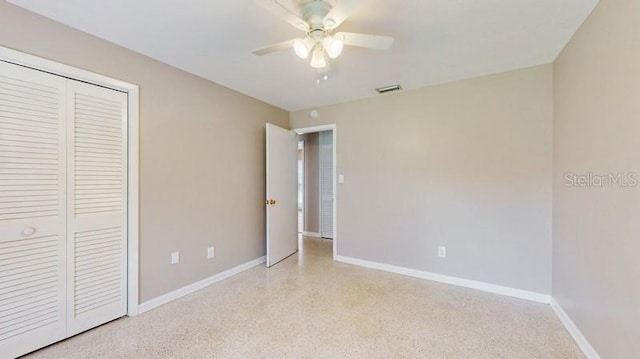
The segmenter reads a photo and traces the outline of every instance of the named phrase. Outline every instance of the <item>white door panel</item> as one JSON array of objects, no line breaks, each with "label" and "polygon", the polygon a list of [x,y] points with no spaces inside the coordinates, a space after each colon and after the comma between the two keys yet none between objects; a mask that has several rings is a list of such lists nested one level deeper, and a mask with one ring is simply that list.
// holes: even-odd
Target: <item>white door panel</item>
[{"label": "white door panel", "polygon": [[68,127],[69,178],[68,183],[68,230],[69,236],[68,255],[70,259],[68,270],[68,334],[73,335],[122,316],[126,315],[126,227],[127,179],[126,175],[127,161],[127,96],[123,93],[70,80],[68,110],[71,115]]},{"label": "white door panel", "polygon": [[298,248],[297,221],[297,135],[291,131],[280,128],[267,123],[266,130],[266,180],[267,210],[267,267],[270,267],[295,253]]},{"label": "white door panel", "polygon": [[65,223],[66,213],[65,103],[66,79],[0,61],[0,357],[14,357],[47,345],[64,338],[66,333],[66,227]]}]

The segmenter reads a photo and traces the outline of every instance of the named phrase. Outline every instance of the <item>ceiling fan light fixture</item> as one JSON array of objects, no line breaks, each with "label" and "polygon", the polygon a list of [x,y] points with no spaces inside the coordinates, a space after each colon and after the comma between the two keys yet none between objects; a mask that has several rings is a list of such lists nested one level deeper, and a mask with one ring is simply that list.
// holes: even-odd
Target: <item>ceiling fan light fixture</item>
[{"label": "ceiling fan light fixture", "polygon": [[309,46],[307,41],[302,39],[296,39],[294,43],[294,50],[297,56],[301,58],[302,59],[307,59],[311,50],[310,46]]},{"label": "ceiling fan light fixture", "polygon": [[310,66],[317,69],[321,69],[326,67],[327,66],[327,62],[324,55],[324,52],[321,46],[315,46],[310,64]]},{"label": "ceiling fan light fixture", "polygon": [[360,33],[338,32],[332,35],[333,31],[340,26],[349,17],[364,0],[255,0],[298,29],[304,31],[305,36],[301,38],[295,38],[252,51],[254,55],[261,56],[293,48],[296,56],[309,61],[311,67],[322,70],[330,68],[332,60],[340,57],[345,46],[352,46],[370,49],[387,50],[391,47],[394,41],[392,37]]},{"label": "ceiling fan light fixture", "polygon": [[332,59],[334,59],[338,57],[342,53],[344,46],[344,45],[343,41],[331,36],[327,36],[323,41],[323,45],[327,52],[328,56]]}]

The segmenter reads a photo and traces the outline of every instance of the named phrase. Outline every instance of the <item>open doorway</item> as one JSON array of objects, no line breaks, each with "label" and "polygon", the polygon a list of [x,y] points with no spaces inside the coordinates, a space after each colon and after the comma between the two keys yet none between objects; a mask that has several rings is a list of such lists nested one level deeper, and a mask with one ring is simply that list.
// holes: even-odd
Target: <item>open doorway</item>
[{"label": "open doorway", "polygon": [[[265,178],[266,234],[266,267],[271,267],[294,254],[298,251],[302,251],[305,242],[298,233],[299,220],[297,214],[298,210],[298,194],[301,183],[303,188],[308,188],[308,181],[298,182],[298,154],[299,136],[312,133],[330,131],[323,142],[325,155],[322,161],[323,166],[331,170],[321,177],[318,170],[318,181],[323,180],[323,197],[317,196],[318,203],[323,202],[323,207],[319,208],[318,213],[324,208],[325,217],[318,217],[318,223],[324,223],[329,232],[324,237],[333,237],[333,241],[328,239],[314,238],[318,241],[325,241],[332,249],[334,261],[337,257],[338,236],[337,231],[337,192],[333,191],[336,187],[337,179],[336,171],[337,133],[335,125],[330,125],[307,129],[289,130],[267,123],[265,132],[266,138],[265,144],[266,164]],[[302,164],[306,163],[305,168],[309,170],[308,157],[309,147],[306,141],[302,148],[305,154]],[[303,228],[308,225],[308,210],[303,210],[304,216],[302,223]],[[308,204],[310,196],[308,196],[301,201],[306,209],[310,208]],[[304,177],[309,179],[309,172],[303,169]],[[319,237],[322,237],[321,227],[317,227]],[[317,143],[320,147],[320,136]],[[330,195],[325,191],[331,190]],[[318,160],[318,169],[321,161]],[[341,181],[344,176],[340,175]]]},{"label": "open doorway", "polygon": [[306,238],[319,238],[332,241],[334,259],[337,253],[336,216],[336,186],[337,182],[336,165],[336,132],[335,125],[293,130],[299,135],[298,141],[298,230],[302,241]]}]

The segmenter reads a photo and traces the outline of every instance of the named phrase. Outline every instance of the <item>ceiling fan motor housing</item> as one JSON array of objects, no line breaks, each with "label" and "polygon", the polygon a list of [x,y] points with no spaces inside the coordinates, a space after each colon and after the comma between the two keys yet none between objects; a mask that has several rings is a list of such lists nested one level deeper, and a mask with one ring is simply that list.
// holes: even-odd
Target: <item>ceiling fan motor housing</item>
[{"label": "ceiling fan motor housing", "polygon": [[316,29],[311,29],[308,34],[309,38],[310,38],[315,42],[320,42],[325,38],[328,36],[328,31],[325,30],[321,28],[314,28]]},{"label": "ceiling fan motor housing", "polygon": [[[312,32],[315,29],[320,29],[325,30],[325,19],[333,7],[333,5],[326,1],[322,0],[310,0],[301,2],[301,11],[302,17],[310,26]],[[328,21],[332,19],[327,19]]]}]

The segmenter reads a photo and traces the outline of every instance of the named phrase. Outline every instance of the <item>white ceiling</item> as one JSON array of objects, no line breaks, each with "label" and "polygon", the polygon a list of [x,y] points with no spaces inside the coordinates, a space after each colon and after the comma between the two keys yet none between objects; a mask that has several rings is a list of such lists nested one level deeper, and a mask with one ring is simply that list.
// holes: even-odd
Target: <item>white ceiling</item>
[{"label": "white ceiling", "polygon": [[405,90],[519,68],[552,62],[597,3],[597,0],[366,0],[358,13],[347,20],[338,30],[394,36],[396,40],[394,46],[387,52],[346,47],[340,58],[333,61],[329,80],[318,86],[315,81],[318,74],[306,62],[296,57],[292,50],[261,57],[253,56],[250,51],[270,44],[302,36],[301,32],[256,4],[255,0],[67,0],[7,0],[12,3],[259,99],[290,111],[376,96],[374,88],[399,83]]}]

